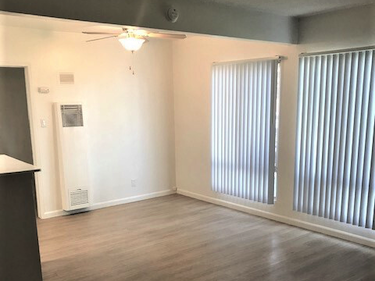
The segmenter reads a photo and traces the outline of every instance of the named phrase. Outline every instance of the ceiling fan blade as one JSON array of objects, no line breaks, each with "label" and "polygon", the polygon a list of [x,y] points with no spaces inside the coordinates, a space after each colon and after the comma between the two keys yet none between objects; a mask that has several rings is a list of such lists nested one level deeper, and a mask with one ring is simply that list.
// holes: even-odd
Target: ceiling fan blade
[{"label": "ceiling fan blade", "polygon": [[107,39],[117,37],[117,35],[111,35],[113,36],[109,36],[95,39],[88,40],[85,42],[90,42],[95,41]]},{"label": "ceiling fan blade", "polygon": [[125,30],[125,32],[128,32],[133,34],[137,36],[145,37],[148,36],[149,33],[145,30],[137,29],[132,29],[134,30],[127,29],[129,30]]},{"label": "ceiling fan blade", "polygon": [[118,35],[122,33],[118,33],[104,32],[81,32],[84,34],[99,35]]},{"label": "ceiling fan blade", "polygon": [[176,34],[160,33],[150,33],[149,32],[148,37],[154,38],[158,38],[173,39],[185,39],[186,37],[186,35],[184,34]]}]

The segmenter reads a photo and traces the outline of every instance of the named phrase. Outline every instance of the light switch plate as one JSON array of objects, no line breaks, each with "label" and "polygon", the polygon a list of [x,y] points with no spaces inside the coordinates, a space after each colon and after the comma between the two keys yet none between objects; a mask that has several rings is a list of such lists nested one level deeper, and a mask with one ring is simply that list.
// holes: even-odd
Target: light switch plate
[{"label": "light switch plate", "polygon": [[41,125],[42,128],[46,128],[47,126],[46,120],[45,119],[41,119],[40,121]]},{"label": "light switch plate", "polygon": [[131,181],[131,187],[136,187],[136,181],[137,180],[133,179]]},{"label": "light switch plate", "polygon": [[50,91],[51,90],[47,87],[38,87],[38,92],[41,94],[48,94]]}]

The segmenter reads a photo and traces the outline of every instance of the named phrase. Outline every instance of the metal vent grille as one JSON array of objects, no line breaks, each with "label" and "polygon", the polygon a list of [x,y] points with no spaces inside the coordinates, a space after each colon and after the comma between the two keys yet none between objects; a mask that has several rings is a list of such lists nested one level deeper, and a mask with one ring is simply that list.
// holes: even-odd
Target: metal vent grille
[{"label": "metal vent grille", "polygon": [[88,198],[88,190],[76,190],[70,192],[70,199],[71,205],[72,207],[81,205],[88,204],[89,203]]},{"label": "metal vent grille", "polygon": [[72,73],[60,73],[60,84],[74,84],[74,74]]},{"label": "metal vent grille", "polygon": [[61,105],[62,123],[63,127],[82,127],[83,125],[83,120],[82,105]]}]

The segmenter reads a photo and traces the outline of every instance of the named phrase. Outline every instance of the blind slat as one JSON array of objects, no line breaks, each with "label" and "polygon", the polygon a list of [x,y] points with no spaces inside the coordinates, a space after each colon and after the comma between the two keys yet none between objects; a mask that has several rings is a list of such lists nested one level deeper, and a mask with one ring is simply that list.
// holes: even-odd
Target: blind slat
[{"label": "blind slat", "polygon": [[[367,202],[367,209],[365,215],[366,224],[365,227],[375,229],[375,224],[374,220],[375,216],[375,158],[375,121],[375,94],[374,96],[375,88],[375,60],[372,58],[371,78],[370,90],[369,119],[367,141],[366,146],[369,148],[367,156],[372,154],[372,158],[367,162],[368,172],[364,174],[369,178],[369,182],[368,189],[369,187]],[[371,57],[374,58],[375,52],[373,52]]]},{"label": "blind slat", "polygon": [[363,99],[365,94],[364,89],[365,77],[364,69],[365,71],[365,57],[364,53],[359,53],[359,60],[357,88],[355,107],[354,120],[353,146],[353,154],[351,166],[350,181],[350,187],[354,190],[353,211],[353,225],[359,225],[360,208],[359,207],[361,203],[362,186],[363,175],[357,173],[357,168],[361,165],[358,161],[359,157],[360,142],[363,146],[364,141],[363,143],[360,139],[361,133],[361,124],[365,124],[366,120],[361,120],[363,107],[362,106]]},{"label": "blind slat", "polygon": [[333,64],[332,60],[332,56],[327,56],[327,66],[325,75],[326,79],[325,84],[326,99],[324,111],[324,136],[322,161],[322,165],[320,170],[321,172],[321,179],[319,184],[320,192],[320,197],[318,209],[318,216],[325,216],[325,212],[326,190],[326,184],[324,184],[328,179],[328,155],[330,139],[329,137],[330,133],[330,125],[329,127],[330,122],[331,100],[331,90],[332,70]]},{"label": "blind slat", "polygon": [[[339,80],[339,88],[340,102],[338,105],[339,110],[337,114],[340,121],[340,126],[337,126],[337,144],[340,148],[336,157],[338,165],[336,172],[337,181],[336,179],[337,192],[336,203],[337,208],[333,208],[333,210],[341,210],[341,204],[347,205],[348,197],[348,182],[347,177],[349,173],[350,165],[345,165],[350,158],[348,150],[345,148],[350,145],[348,139],[349,135],[347,132],[350,121],[352,115],[348,113],[351,104],[350,97],[352,97],[350,88],[352,87],[351,82],[353,71],[351,66],[352,64],[352,57],[350,53],[344,56],[340,55],[342,58],[342,75]],[[342,212],[335,212],[335,216],[331,216],[336,220],[340,220],[341,214],[348,209],[343,207]],[[347,214],[343,214],[342,217],[347,217]]]},{"label": "blind slat", "polygon": [[[359,214],[358,220],[359,226],[365,226],[365,220],[366,216],[364,211],[367,210],[367,201],[369,189],[369,181],[366,176],[365,171],[367,157],[371,152],[367,152],[365,147],[371,147],[371,143],[367,145],[367,141],[362,141],[364,142],[360,142],[358,160],[359,166],[358,164],[357,174],[362,175],[360,183],[362,190],[360,201],[356,209]],[[372,68],[373,61],[372,52],[368,52],[369,59],[365,61],[364,80],[364,93],[361,112],[361,119],[360,140],[364,139],[367,140],[371,133],[367,130],[372,127],[371,126],[368,121],[371,114],[369,114],[369,105],[371,105],[370,96],[371,88],[370,88]]]},{"label": "blind slat", "polygon": [[[298,110],[297,115],[301,117],[301,118],[298,118],[297,123],[296,140],[296,144],[295,161],[296,165],[300,166],[300,160],[302,135],[301,131],[302,129],[302,111],[304,95],[299,95],[298,98]],[[300,171],[301,170],[297,169],[295,171],[295,175],[294,182],[299,184],[295,184],[294,189],[293,209],[295,210],[299,210],[299,200],[298,200],[300,196]],[[299,82],[299,92],[303,92],[303,85],[304,85],[303,81],[305,73],[305,66],[304,68],[305,59],[300,59],[299,66],[300,71]]]},{"label": "blind slat", "polygon": [[324,119],[325,115],[324,112],[326,100],[326,72],[327,62],[325,56],[321,60],[321,70],[320,83],[319,87],[321,94],[319,108],[319,118],[317,127],[318,133],[317,154],[318,156],[316,164],[315,171],[316,177],[314,177],[314,195],[313,212],[314,216],[319,214],[320,195],[320,187],[321,179],[322,175],[320,173],[316,173],[316,171],[321,171],[323,163],[323,156],[322,152],[323,148],[324,126]]}]

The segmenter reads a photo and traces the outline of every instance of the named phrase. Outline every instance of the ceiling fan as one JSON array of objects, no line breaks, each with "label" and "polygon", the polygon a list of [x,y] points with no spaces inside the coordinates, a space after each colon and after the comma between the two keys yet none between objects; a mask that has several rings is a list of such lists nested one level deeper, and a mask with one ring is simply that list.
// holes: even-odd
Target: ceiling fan
[{"label": "ceiling fan", "polygon": [[117,37],[120,42],[126,50],[133,52],[138,50],[142,47],[143,43],[148,42],[147,38],[152,38],[175,39],[185,39],[187,35],[183,34],[175,34],[159,32],[149,32],[145,30],[127,28],[123,28],[117,32],[91,32],[87,31],[81,32],[85,34],[96,35],[108,35],[104,37],[88,40],[85,42],[89,42],[113,38]]}]

